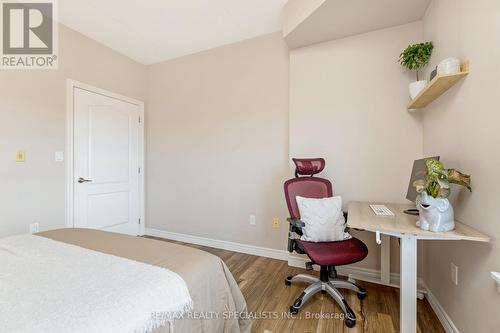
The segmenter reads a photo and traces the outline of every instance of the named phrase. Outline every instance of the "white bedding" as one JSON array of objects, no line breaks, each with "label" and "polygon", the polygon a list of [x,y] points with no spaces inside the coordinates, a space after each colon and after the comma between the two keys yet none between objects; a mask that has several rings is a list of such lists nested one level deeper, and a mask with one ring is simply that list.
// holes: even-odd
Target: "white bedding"
[{"label": "white bedding", "polygon": [[192,309],[192,301],[187,287],[183,279],[175,273],[166,269],[94,251],[32,235],[22,235],[0,239],[0,332],[45,332],[56,333],[79,332],[83,333],[142,332],[149,332],[170,322],[170,316],[178,315]]}]

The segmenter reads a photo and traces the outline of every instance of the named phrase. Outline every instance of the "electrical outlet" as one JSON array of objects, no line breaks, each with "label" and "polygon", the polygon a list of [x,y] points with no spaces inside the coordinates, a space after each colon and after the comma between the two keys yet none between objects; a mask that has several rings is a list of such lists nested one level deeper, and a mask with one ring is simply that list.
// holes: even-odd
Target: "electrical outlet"
[{"label": "electrical outlet", "polygon": [[63,162],[64,160],[64,153],[60,151],[56,152],[55,153],[55,161],[58,162]]},{"label": "electrical outlet", "polygon": [[29,230],[31,234],[39,232],[39,223],[34,223],[29,225]]},{"label": "electrical outlet", "polygon": [[456,285],[458,285],[458,266],[457,266],[453,263],[452,262],[450,266],[451,272],[451,278],[452,282]]},{"label": "electrical outlet", "polygon": [[256,216],[254,215],[250,215],[250,225],[256,225]]},{"label": "electrical outlet", "polygon": [[280,222],[279,218],[275,217],[274,219],[273,217],[272,227],[275,228],[280,228]]},{"label": "electrical outlet", "polygon": [[24,150],[16,150],[15,161],[18,162],[25,162],[26,158],[26,154]]}]

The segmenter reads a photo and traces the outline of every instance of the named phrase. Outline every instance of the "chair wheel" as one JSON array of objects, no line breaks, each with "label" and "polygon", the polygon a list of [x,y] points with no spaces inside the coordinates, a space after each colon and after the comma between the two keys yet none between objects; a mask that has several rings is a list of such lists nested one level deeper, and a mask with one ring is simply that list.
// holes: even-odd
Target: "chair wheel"
[{"label": "chair wheel", "polygon": [[294,314],[298,314],[299,311],[300,310],[294,307],[292,305],[289,309],[290,313],[296,315]]},{"label": "chair wheel", "polygon": [[357,294],[358,299],[361,300],[365,299],[366,295],[366,290],[363,288],[359,287],[359,292]]},{"label": "chair wheel", "polygon": [[286,286],[290,286],[291,285],[291,281],[293,277],[294,276],[288,276],[285,280],[285,284]]},{"label": "chair wheel", "polygon": [[291,284],[291,282],[287,280],[285,280],[285,284],[286,286],[290,286]]},{"label": "chair wheel", "polygon": [[356,324],[356,320],[350,319],[351,318],[346,318],[345,321],[345,325],[349,328],[353,328]]}]

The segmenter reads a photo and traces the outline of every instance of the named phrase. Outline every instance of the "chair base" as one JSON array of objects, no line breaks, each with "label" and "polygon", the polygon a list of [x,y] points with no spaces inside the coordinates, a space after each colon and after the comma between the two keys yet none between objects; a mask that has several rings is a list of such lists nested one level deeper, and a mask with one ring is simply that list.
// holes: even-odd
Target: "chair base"
[{"label": "chair base", "polygon": [[285,284],[289,285],[293,282],[305,282],[310,284],[295,301],[290,308],[290,312],[293,314],[297,314],[302,306],[304,304],[313,296],[318,292],[327,293],[333,298],[340,307],[344,313],[346,326],[350,327],[354,327],[356,323],[356,316],[338,289],[347,289],[355,291],[360,301],[366,297],[366,291],[362,288],[348,281],[332,278],[331,274],[328,274],[328,267],[322,265],[321,270],[321,278],[311,275],[301,274],[290,276],[285,279]]}]

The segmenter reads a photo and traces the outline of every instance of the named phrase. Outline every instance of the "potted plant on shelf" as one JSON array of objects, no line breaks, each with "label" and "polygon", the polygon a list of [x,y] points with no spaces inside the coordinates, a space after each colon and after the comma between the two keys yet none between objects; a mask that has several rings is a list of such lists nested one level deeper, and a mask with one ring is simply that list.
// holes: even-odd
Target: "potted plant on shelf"
[{"label": "potted plant on shelf", "polygon": [[401,53],[398,61],[404,68],[415,71],[417,80],[409,84],[409,88],[410,96],[413,99],[424,89],[427,84],[428,80],[419,80],[419,70],[426,66],[429,62],[432,52],[433,48],[433,44],[430,40],[429,42],[427,42],[410,45]]},{"label": "potted plant on shelf", "polygon": [[470,177],[454,169],[445,169],[442,163],[433,159],[426,160],[427,171],[424,179],[418,180],[413,184],[419,194],[416,201],[420,216],[417,226],[424,230],[429,230],[435,232],[444,232],[453,230],[455,228],[453,208],[448,199],[451,190],[449,184],[457,184],[465,187],[471,192]]}]

